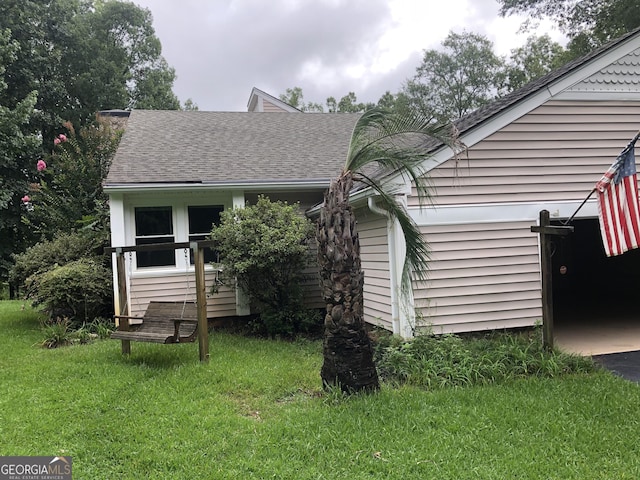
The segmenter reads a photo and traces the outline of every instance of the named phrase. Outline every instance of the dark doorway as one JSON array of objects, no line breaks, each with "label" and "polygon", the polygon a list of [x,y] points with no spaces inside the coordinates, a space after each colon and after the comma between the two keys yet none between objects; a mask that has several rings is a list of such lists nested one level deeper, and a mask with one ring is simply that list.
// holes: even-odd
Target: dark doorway
[{"label": "dark doorway", "polygon": [[[554,237],[553,242],[553,253],[552,260],[553,272],[554,330],[565,335],[569,328],[580,334],[580,329],[591,329],[596,337],[596,329],[611,328],[610,334],[616,334],[612,329],[626,330],[620,326],[630,323],[640,324],[640,248],[615,257],[606,257],[601,237],[598,218],[573,219],[574,232],[566,237]],[[556,220],[555,225],[562,224]]]}]

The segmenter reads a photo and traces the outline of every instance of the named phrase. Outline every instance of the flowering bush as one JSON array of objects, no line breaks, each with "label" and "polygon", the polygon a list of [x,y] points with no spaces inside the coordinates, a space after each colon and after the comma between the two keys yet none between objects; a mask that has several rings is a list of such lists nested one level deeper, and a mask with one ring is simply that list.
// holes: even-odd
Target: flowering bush
[{"label": "flowering bush", "polygon": [[62,143],[67,141],[67,136],[64,134],[60,134],[53,140],[54,146],[60,145]]},{"label": "flowering bush", "polygon": [[108,219],[107,197],[102,190],[102,184],[119,140],[119,132],[114,132],[105,124],[94,125],[85,127],[76,132],[70,123],[65,123],[68,133],[55,136],[53,152],[47,157],[38,161],[36,167],[38,173],[37,182],[32,184],[29,191],[30,203],[24,205],[28,213],[23,220],[39,238],[52,238],[57,231],[68,231],[88,226],[95,228],[106,227]]}]

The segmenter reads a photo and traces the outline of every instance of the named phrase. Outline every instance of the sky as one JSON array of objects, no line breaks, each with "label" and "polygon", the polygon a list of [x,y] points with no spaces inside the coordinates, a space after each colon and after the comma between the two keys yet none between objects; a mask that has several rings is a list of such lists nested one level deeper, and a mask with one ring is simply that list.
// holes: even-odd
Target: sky
[{"label": "sky", "polygon": [[563,37],[547,23],[539,26],[537,32],[519,33],[522,17],[500,18],[497,0],[132,0],[138,5],[151,11],[156,34],[162,43],[163,56],[176,71],[174,91],[182,103],[189,98],[203,111],[246,111],[251,88],[256,87],[276,97],[293,87],[301,87],[305,101],[323,104],[329,95],[339,99],[351,91],[355,92],[358,102],[376,102],[387,91],[397,93],[420,64],[424,50],[439,49],[450,30],[460,34],[464,31],[482,34],[494,43],[494,52],[507,56],[512,49],[524,44],[528,35],[549,33],[554,40],[564,42]]}]

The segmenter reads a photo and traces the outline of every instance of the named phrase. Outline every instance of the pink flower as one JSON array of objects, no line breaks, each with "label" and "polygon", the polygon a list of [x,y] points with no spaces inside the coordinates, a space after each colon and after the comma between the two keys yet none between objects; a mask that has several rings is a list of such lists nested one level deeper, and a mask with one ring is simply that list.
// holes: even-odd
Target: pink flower
[{"label": "pink flower", "polygon": [[40,172],[46,169],[47,167],[46,162],[45,164],[44,160],[40,159],[37,163],[37,170]]},{"label": "pink flower", "polygon": [[61,142],[63,142],[67,141],[67,138],[65,134],[60,134],[58,137]]},{"label": "pink flower", "polygon": [[55,138],[54,141],[54,145],[59,145],[61,142],[62,141],[58,138]]},{"label": "pink flower", "polygon": [[31,199],[30,198],[28,195],[24,195],[26,196],[22,197],[21,201],[26,204],[26,203],[30,202]]}]

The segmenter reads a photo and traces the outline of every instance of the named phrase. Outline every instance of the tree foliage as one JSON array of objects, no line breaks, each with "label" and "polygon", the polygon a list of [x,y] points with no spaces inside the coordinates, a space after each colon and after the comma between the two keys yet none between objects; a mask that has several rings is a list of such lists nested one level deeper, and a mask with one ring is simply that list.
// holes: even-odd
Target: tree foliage
[{"label": "tree foliage", "polygon": [[[0,102],[0,280],[6,279],[12,261],[11,254],[24,248],[27,234],[26,226],[20,221],[24,208],[20,199],[27,191],[30,178],[29,173],[34,166],[32,163],[37,157],[40,145],[40,140],[34,131],[27,127],[33,117],[36,100],[36,93],[30,90],[22,99],[16,99],[12,106]],[[10,39],[10,31],[0,31],[0,99],[7,90],[6,70],[16,62],[16,54],[19,47],[16,41]]]},{"label": "tree foliage", "polygon": [[[148,108],[177,109],[179,104],[171,89],[176,74],[161,56],[161,44],[153,31],[151,13],[130,2],[111,0],[7,0],[0,3],[0,209],[0,281],[5,279],[11,253],[19,252],[43,237],[50,238],[56,229],[68,230],[98,214],[106,218],[100,184],[103,177],[101,171],[113,149],[101,143],[101,151],[93,150],[88,137],[74,137],[64,125],[74,125],[78,131],[95,123],[95,112],[106,109]],[[53,142],[62,132],[73,140],[53,151]],[[34,198],[26,204],[35,209],[25,213],[25,205],[19,200],[26,194]],[[43,159],[49,167],[45,172],[35,170],[37,159]]]},{"label": "tree foliage", "polygon": [[323,112],[323,106],[317,103],[310,102],[306,103],[304,101],[304,95],[302,89],[299,87],[295,87],[291,88],[287,88],[284,94],[280,94],[279,98],[284,102],[304,112]]},{"label": "tree foliage", "polygon": [[486,104],[496,96],[504,84],[505,61],[493,52],[493,44],[485,36],[467,32],[461,34],[450,32],[442,43],[443,51],[425,49],[422,62],[416,71],[416,75],[404,85],[403,92],[408,98],[410,107],[440,122],[454,120]]},{"label": "tree foliage", "polygon": [[640,11],[637,0],[498,0],[501,15],[523,14],[533,19],[549,18],[570,38],[568,49],[573,57],[584,55],[600,45],[640,26]]},{"label": "tree foliage", "polygon": [[[358,113],[363,112],[375,106],[375,104],[370,102],[358,102],[355,92],[350,92],[337,100],[333,96],[326,98],[326,105],[328,113]],[[295,87],[291,88],[287,88],[284,94],[280,94],[279,98],[286,103],[304,112],[324,112],[324,106],[318,103],[311,102],[305,103],[303,91],[300,87]]]},{"label": "tree foliage", "polygon": [[328,97],[326,101],[329,113],[358,113],[363,112],[376,106],[372,103],[357,102],[357,97],[354,92],[350,92],[338,101],[333,97]]},{"label": "tree foliage", "polygon": [[538,37],[533,36],[528,38],[525,44],[521,47],[511,50],[510,59],[506,68],[506,78],[504,88],[508,91],[513,91],[563,65],[567,59],[565,49],[558,43],[553,41],[548,34]]},{"label": "tree foliage", "polygon": [[70,121],[77,126],[82,126],[93,120],[96,112],[105,109],[147,108],[178,109],[179,102],[171,90],[175,75],[161,55],[161,45],[153,30],[151,13],[131,3],[112,0],[7,0],[0,3],[0,29],[9,29],[12,41],[17,45],[16,60],[7,67],[7,89],[0,97],[0,104],[13,107],[33,91],[37,92],[37,114],[31,121],[42,134],[45,141],[52,140],[63,121]]},{"label": "tree foliage", "polygon": [[280,202],[271,202],[267,197],[260,197],[255,205],[222,211],[220,224],[213,227],[211,237],[215,242],[223,267],[222,278],[224,283],[239,286],[261,308],[261,319],[269,334],[292,333],[304,329],[307,316],[302,303],[302,286],[304,279],[304,272],[309,260],[309,242],[313,234],[313,227],[310,221],[303,216],[296,206]]}]

